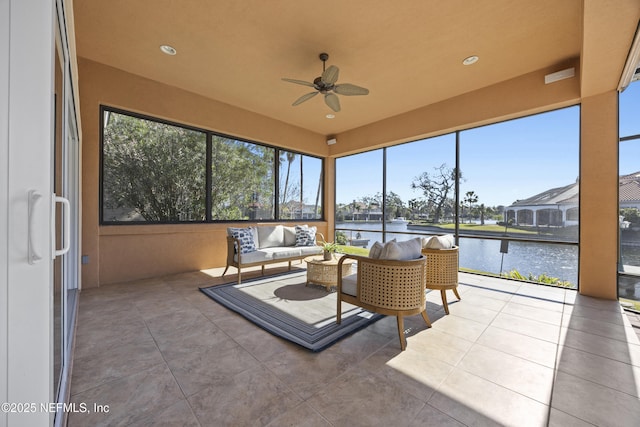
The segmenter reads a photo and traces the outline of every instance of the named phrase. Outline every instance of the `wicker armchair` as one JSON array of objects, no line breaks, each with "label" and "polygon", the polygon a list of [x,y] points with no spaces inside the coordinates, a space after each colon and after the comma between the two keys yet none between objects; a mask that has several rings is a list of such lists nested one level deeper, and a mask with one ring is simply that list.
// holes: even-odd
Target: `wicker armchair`
[{"label": "wicker armchair", "polygon": [[444,309],[446,314],[449,314],[448,303],[447,304],[446,290],[453,290],[456,297],[460,300],[460,296],[457,290],[458,282],[458,246],[448,249],[432,249],[422,248],[422,254],[427,258],[426,266],[427,270],[426,287],[428,289],[440,290]]},{"label": "wicker armchair", "polygon": [[431,324],[426,311],[425,289],[426,271],[426,259],[423,255],[418,259],[406,261],[384,260],[352,255],[346,255],[340,258],[337,271],[342,271],[342,263],[349,258],[358,261],[357,273],[343,278],[338,274],[337,295],[337,323],[341,323],[341,302],[346,302],[380,314],[396,316],[399,336],[402,351],[407,347],[404,332],[403,316],[421,314],[426,323],[430,328]]}]

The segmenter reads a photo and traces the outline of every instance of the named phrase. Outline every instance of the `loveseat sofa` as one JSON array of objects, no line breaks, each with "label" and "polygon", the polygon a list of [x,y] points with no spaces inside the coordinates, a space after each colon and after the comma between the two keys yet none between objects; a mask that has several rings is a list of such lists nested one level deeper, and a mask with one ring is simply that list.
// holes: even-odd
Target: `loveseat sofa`
[{"label": "loveseat sofa", "polygon": [[323,250],[316,242],[317,229],[313,226],[303,225],[288,226],[280,225],[260,225],[243,228],[227,227],[227,265],[222,275],[224,276],[231,265],[238,269],[238,284],[241,284],[241,269],[246,267],[261,266],[263,275],[265,266],[272,263],[287,262],[290,270],[292,260],[301,260],[308,256],[321,254]]}]

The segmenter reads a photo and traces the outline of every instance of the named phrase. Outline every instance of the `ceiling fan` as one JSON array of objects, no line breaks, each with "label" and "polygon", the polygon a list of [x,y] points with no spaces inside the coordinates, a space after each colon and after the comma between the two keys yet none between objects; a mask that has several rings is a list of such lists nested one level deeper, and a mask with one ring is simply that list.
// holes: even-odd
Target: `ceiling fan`
[{"label": "ceiling fan", "polygon": [[349,83],[335,84],[338,79],[339,71],[338,67],[332,65],[325,69],[326,62],[329,56],[327,53],[322,53],[318,56],[323,62],[323,71],[321,76],[315,78],[313,83],[300,80],[285,78],[281,79],[284,81],[311,87],[313,87],[316,91],[308,93],[302,96],[295,101],[292,106],[298,105],[304,102],[320,93],[324,95],[325,102],[334,112],[340,112],[340,103],[337,94],[348,96],[361,95],[367,95],[370,90]]}]

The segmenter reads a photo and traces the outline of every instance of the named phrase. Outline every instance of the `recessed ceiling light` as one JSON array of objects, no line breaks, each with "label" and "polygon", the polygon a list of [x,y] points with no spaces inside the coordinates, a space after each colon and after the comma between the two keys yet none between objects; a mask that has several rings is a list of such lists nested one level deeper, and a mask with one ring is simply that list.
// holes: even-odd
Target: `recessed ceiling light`
[{"label": "recessed ceiling light", "polygon": [[169,45],[161,45],[160,48],[161,51],[166,54],[172,56],[177,54],[177,50],[171,46]]},{"label": "recessed ceiling light", "polygon": [[463,65],[470,65],[476,63],[479,59],[479,57],[474,55],[468,57],[463,60]]},{"label": "recessed ceiling light", "polygon": [[333,114],[328,114],[327,113],[326,118],[331,119],[335,118],[335,115]]}]

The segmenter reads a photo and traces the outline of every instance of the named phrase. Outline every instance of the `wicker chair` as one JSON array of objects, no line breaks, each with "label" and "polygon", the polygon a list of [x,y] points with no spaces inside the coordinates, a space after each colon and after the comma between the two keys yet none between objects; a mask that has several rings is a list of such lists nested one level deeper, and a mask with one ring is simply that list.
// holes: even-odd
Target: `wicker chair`
[{"label": "wicker chair", "polygon": [[339,260],[338,271],[342,271],[342,263],[349,258],[358,261],[357,273],[350,276],[342,277],[338,274],[337,297],[337,323],[341,323],[341,305],[343,301],[366,309],[370,311],[386,315],[395,315],[397,319],[397,325],[402,351],[407,347],[404,332],[403,316],[421,314],[426,323],[430,328],[431,324],[426,311],[425,289],[426,271],[426,259],[423,255],[418,259],[406,261],[384,260],[352,255],[345,255]]},{"label": "wicker chair", "polygon": [[447,304],[446,290],[453,290],[456,297],[460,300],[460,296],[457,290],[458,282],[458,246],[448,249],[432,249],[422,248],[422,254],[427,258],[426,269],[427,267],[426,289],[440,290],[444,309],[446,314],[449,314],[448,303]]}]

